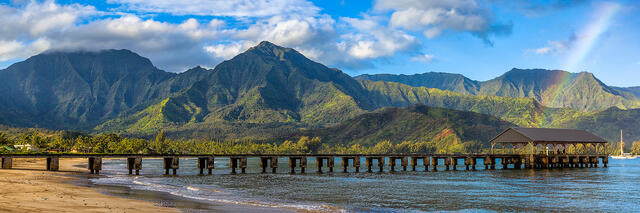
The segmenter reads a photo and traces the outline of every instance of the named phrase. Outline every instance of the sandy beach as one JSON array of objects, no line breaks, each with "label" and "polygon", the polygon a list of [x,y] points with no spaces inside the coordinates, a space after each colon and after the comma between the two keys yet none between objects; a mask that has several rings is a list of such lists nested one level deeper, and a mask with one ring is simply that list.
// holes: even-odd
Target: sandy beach
[{"label": "sandy beach", "polygon": [[54,172],[45,170],[45,159],[13,158],[13,169],[0,169],[0,212],[152,212],[156,213],[173,212],[297,212],[292,209],[260,207],[256,206],[209,202],[205,202],[183,198],[161,192],[134,190],[124,187],[92,184],[88,179],[99,175],[89,175],[86,168],[87,160],[82,158],[72,159],[60,159],[60,171]]},{"label": "sandy beach", "polygon": [[0,169],[0,212],[153,212],[157,213],[166,212],[178,212],[179,209],[160,207],[151,202],[106,195],[97,191],[98,189],[71,184],[75,181],[81,181],[82,177],[87,175],[86,169],[82,166],[86,164],[84,159],[61,159],[60,172],[54,172],[44,171],[44,159],[14,159],[13,169]]}]

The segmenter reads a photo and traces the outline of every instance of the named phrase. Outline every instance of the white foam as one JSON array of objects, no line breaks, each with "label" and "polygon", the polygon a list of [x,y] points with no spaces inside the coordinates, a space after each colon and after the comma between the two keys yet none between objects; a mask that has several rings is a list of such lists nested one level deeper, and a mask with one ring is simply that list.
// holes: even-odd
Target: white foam
[{"label": "white foam", "polygon": [[[267,202],[237,197],[233,197],[231,193],[225,193],[224,190],[218,190],[205,187],[200,187],[192,185],[184,186],[176,186],[166,183],[164,178],[152,178],[140,176],[133,177],[120,175],[112,175],[102,178],[90,179],[94,184],[113,185],[117,185],[126,186],[133,189],[140,190],[144,190],[164,192],[177,196],[186,198],[220,203],[224,203],[238,205],[247,205],[268,208],[284,208],[308,211],[344,211],[327,205],[317,204],[300,204]],[[220,196],[226,197],[221,199]]]}]

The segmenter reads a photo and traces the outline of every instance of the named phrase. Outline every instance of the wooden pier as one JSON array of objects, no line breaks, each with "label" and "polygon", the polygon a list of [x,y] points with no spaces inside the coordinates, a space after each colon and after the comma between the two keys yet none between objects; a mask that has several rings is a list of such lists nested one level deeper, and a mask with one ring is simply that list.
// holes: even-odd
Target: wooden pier
[{"label": "wooden pier", "polygon": [[[554,154],[550,155],[542,154],[533,155],[525,154],[404,154],[370,155],[357,154],[347,155],[318,154],[300,155],[168,155],[137,155],[115,154],[8,154],[0,156],[2,160],[2,169],[12,169],[12,163],[14,158],[46,158],[46,164],[42,167],[50,171],[59,171],[60,158],[84,158],[88,160],[87,167],[89,174],[99,174],[102,169],[103,159],[125,159],[129,175],[139,175],[142,168],[143,159],[162,159],[165,175],[178,174],[181,159],[196,159],[199,174],[204,175],[205,169],[210,176],[215,168],[215,159],[229,159],[229,166],[232,173],[246,173],[248,158],[255,158],[259,160],[262,173],[267,173],[269,167],[271,172],[275,174],[278,167],[278,159],[284,158],[289,160],[290,173],[306,173],[309,159],[314,160],[317,167],[315,172],[322,173],[324,168],[328,168],[328,172],[334,172],[335,160],[340,158],[343,172],[348,172],[350,167],[356,172],[360,172],[361,162],[365,160],[366,172],[386,172],[407,171],[410,161],[411,171],[415,171],[421,161],[425,171],[445,171],[462,169],[469,170],[483,169],[487,170],[502,169],[543,169],[566,168],[586,168],[602,166],[607,168],[608,160],[608,155],[604,154],[575,155],[565,154]],[[501,165],[496,165],[497,161]]]}]

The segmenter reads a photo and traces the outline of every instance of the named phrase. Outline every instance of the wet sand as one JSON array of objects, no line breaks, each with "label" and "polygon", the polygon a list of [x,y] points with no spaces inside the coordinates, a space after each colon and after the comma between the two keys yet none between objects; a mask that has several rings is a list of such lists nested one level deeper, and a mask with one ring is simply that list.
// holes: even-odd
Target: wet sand
[{"label": "wet sand", "polygon": [[86,159],[60,159],[60,171],[56,172],[45,171],[45,159],[29,159],[13,158],[13,169],[0,169],[0,212],[152,212],[156,213],[171,212],[273,212],[291,211],[286,209],[266,208],[248,206],[212,203],[186,199],[166,193],[148,191],[134,190],[125,187],[96,185],[89,181],[91,175],[87,174]]},{"label": "wet sand", "polygon": [[87,174],[81,174],[81,170],[86,173],[86,169],[77,167],[85,161],[81,159],[61,159],[60,166],[61,172],[55,172],[43,171],[45,166],[44,159],[18,159],[13,159],[13,169],[6,169],[0,170],[0,212],[158,212],[179,212],[174,208],[160,207],[151,202],[129,199],[106,195],[91,188],[72,184],[72,182],[81,180]]}]

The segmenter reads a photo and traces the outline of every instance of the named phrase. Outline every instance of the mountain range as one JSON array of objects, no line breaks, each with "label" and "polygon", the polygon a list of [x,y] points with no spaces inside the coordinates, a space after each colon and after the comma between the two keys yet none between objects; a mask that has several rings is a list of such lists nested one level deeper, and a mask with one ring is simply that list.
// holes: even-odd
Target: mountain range
[{"label": "mountain range", "polygon": [[515,68],[498,77],[487,81],[476,81],[459,74],[433,72],[410,75],[399,75],[385,74],[356,76],[355,79],[365,80],[395,82],[417,87],[435,88],[452,91],[464,94],[532,98],[544,105],[550,107],[561,108],[566,107],[585,111],[592,110],[600,110],[615,106],[624,109],[640,107],[639,91],[637,87],[625,88],[607,86],[591,73],[586,72],[574,73],[558,70],[530,69],[519,69]]},{"label": "mountain range", "polygon": [[[375,140],[426,140],[444,132],[453,134],[462,141],[484,141],[488,137],[465,133],[485,131],[491,133],[512,125],[535,127],[569,127],[593,130],[613,141],[618,128],[624,128],[632,139],[640,138],[640,131],[629,127],[637,118],[640,89],[636,87],[624,88],[607,86],[589,73],[572,73],[554,70],[528,70],[514,69],[494,79],[485,82],[471,80],[459,74],[431,73],[412,75],[362,75],[354,78],[335,68],[330,68],[309,59],[295,50],[278,46],[268,42],[261,43],[211,69],[196,67],[178,74],[166,72],[157,68],[147,59],[127,50],[48,52],[34,56],[0,71],[0,124],[21,127],[37,127],[53,129],[71,129],[97,133],[109,132],[146,137],[152,135],[163,128],[172,137],[270,140],[298,136],[302,134],[322,136],[327,142],[358,143],[371,143]],[[366,126],[389,117],[396,118],[377,127]],[[345,129],[360,129],[358,135],[363,137],[356,137]],[[403,130],[391,127],[403,125],[413,130]],[[599,126],[598,122],[608,122],[606,126]]]}]

